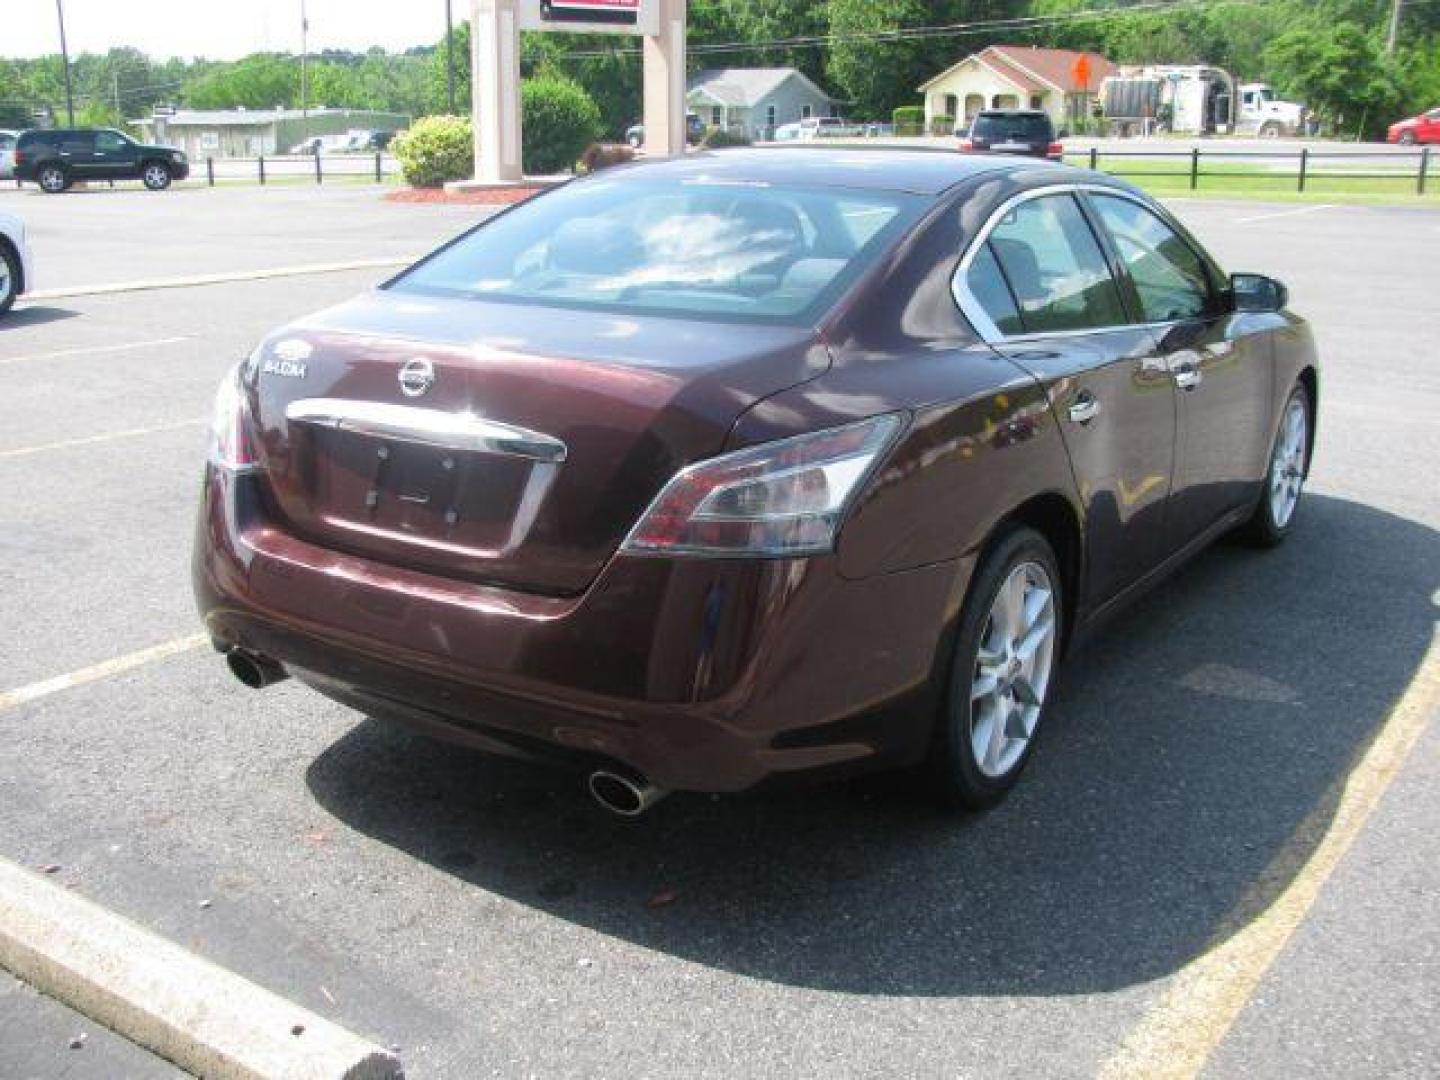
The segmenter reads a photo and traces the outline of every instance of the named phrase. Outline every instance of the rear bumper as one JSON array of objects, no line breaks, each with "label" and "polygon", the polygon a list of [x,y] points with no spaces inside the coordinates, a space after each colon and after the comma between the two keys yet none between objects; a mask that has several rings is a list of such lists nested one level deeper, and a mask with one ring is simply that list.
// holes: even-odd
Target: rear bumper
[{"label": "rear bumper", "polygon": [[666,789],[737,791],[778,776],[906,764],[924,754],[937,701],[933,673],[972,566],[966,559],[853,581],[840,577],[831,558],[769,561],[614,557],[583,595],[541,596],[447,579],[337,552],[299,540],[267,521],[257,478],[207,471],[195,547],[194,582],[200,612],[219,647],[242,646],[280,660],[311,686],[354,707],[485,749],[627,765]]}]

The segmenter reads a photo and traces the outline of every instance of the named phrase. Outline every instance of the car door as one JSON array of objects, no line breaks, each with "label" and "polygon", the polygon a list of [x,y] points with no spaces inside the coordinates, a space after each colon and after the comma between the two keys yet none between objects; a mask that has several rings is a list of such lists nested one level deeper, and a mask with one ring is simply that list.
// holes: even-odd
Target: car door
[{"label": "car door", "polygon": [[97,178],[93,131],[68,131],[63,134],[59,142],[58,157],[70,172],[71,176],[78,181]]},{"label": "car door", "polygon": [[1068,450],[1085,516],[1087,563],[1082,598],[1086,608],[1097,608],[1153,569],[1165,555],[1165,512],[1171,485],[1176,416],[1173,383],[1155,353],[1153,339],[1144,327],[1133,325],[1108,259],[1072,188],[1044,188],[1020,194],[1001,206],[967,250],[956,279],[956,295],[973,324],[994,348],[1030,372],[1045,388]]},{"label": "car door", "polygon": [[1168,549],[1179,550],[1233,510],[1250,505],[1269,455],[1272,382],[1269,338],[1245,332],[1245,319],[1234,314],[1214,265],[1188,236],[1148,205],[1123,193],[1091,190],[1084,196],[1114,253],[1129,300],[1153,336],[1156,357],[1173,380],[1177,393],[1177,437],[1173,488],[1168,515]]},{"label": "car door", "polygon": [[132,178],[138,175],[139,164],[136,145],[118,132],[103,130],[95,133],[94,157],[95,161],[94,176],[107,179]]},{"label": "car door", "polygon": [[1440,142],[1440,109],[1432,109],[1423,115],[1420,120],[1417,131],[1417,137],[1420,142],[1427,143],[1435,143]]}]

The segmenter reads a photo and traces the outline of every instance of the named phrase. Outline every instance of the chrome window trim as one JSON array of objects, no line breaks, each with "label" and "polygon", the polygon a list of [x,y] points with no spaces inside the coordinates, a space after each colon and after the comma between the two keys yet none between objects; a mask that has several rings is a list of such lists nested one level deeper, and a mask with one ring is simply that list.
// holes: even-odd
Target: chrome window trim
[{"label": "chrome window trim", "polygon": [[[1037,198],[1065,194],[1076,196],[1083,192],[1094,192],[1127,200],[1152,213],[1155,209],[1142,198],[1131,192],[1101,184],[1079,182],[1049,185],[1025,190],[1009,198],[994,210],[965,250],[952,277],[951,293],[958,306],[987,344],[1014,343],[1129,331],[1167,329],[1184,320],[1126,323],[1059,331],[1028,332],[1023,334],[1006,335],[1001,332],[968,287],[968,275],[972,262],[1006,213],[1014,207]],[[1168,227],[1172,227],[1163,215],[1155,215]],[[1122,283],[1110,273],[1118,290]]]}]

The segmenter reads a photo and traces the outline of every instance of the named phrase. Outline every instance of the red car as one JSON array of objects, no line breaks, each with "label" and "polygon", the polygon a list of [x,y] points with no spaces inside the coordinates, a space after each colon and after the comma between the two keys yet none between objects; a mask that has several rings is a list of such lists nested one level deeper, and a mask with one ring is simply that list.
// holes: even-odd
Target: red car
[{"label": "red car", "polygon": [[1389,127],[1386,141],[1393,144],[1410,145],[1440,143],[1440,108],[1434,108],[1420,115],[1397,122]]},{"label": "red car", "polygon": [[1030,756],[1068,642],[1220,535],[1240,527],[1261,544],[1278,544],[1292,529],[1309,460],[1319,382],[1311,336],[1278,282],[1255,274],[1226,277],[1190,234],[1147,195],[1108,177],[1028,158],[889,150],[735,150],[607,170],[564,185],[494,217],[375,290],[274,332],[224,383],[218,397],[195,556],[195,593],[209,633],[241,681],[258,688],[290,674],[346,705],[487,751],[556,758],[590,774],[591,792],[613,811],[636,815],[667,789],[734,792],[768,781],[924,763],[941,792],[966,807],[987,807],[1006,793]]}]

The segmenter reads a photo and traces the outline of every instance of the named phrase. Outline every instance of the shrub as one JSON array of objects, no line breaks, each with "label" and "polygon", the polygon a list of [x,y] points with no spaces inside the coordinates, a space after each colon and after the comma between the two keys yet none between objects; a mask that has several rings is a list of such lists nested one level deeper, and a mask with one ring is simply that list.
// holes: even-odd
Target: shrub
[{"label": "shrub", "polygon": [[941,114],[931,118],[929,130],[931,135],[952,135],[955,125],[955,117],[949,115]]},{"label": "shrub", "polygon": [[597,142],[590,145],[585,151],[580,160],[581,170],[587,173],[592,173],[613,165],[625,163],[633,160],[636,152],[626,144],[602,144]]},{"label": "shrub", "polygon": [[580,84],[561,74],[546,73],[522,82],[522,159],[525,172],[534,175],[550,174],[573,169],[585,147],[601,135],[601,120],[598,106]]},{"label": "shrub", "polygon": [[436,187],[448,181],[466,179],[474,175],[472,123],[467,117],[438,115],[420,119],[391,142],[390,149],[400,163],[405,180],[411,185],[421,187]]},{"label": "shrub", "polygon": [[925,112],[923,106],[908,105],[895,108],[892,113],[892,120],[896,135],[918,135],[923,133],[925,122]]},{"label": "shrub", "polygon": [[751,145],[751,140],[748,135],[743,129],[731,130],[716,127],[708,130],[701,143],[702,147],[710,149]]}]

